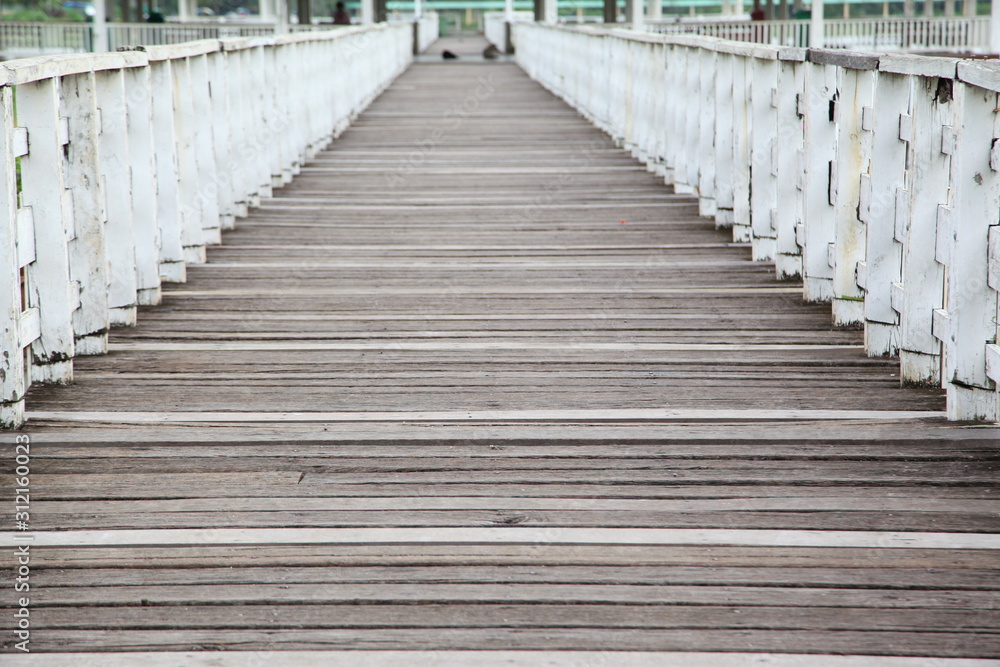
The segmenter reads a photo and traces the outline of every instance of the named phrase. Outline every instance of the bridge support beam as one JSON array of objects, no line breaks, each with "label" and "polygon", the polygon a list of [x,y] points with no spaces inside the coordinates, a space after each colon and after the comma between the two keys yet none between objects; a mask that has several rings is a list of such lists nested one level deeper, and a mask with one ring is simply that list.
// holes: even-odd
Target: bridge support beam
[{"label": "bridge support beam", "polygon": [[297,0],[297,12],[299,25],[308,25],[312,23],[312,0]]},{"label": "bridge support beam", "polygon": [[812,0],[809,37],[809,46],[812,48],[823,48],[825,30],[824,23],[824,4],[823,0]]},{"label": "bridge support beam", "polygon": [[[990,51],[995,54],[1000,52],[1000,1],[991,2],[990,37]],[[975,11],[974,5],[972,10]]]},{"label": "bridge support beam", "polygon": [[106,15],[107,9],[105,0],[94,0],[95,13],[92,26],[92,36],[91,51],[98,53],[108,51],[108,40],[106,20]]},{"label": "bridge support beam", "polygon": [[626,0],[626,18],[628,25],[631,29],[639,31],[643,30],[644,19],[643,16],[643,0]]},{"label": "bridge support beam", "polygon": [[550,24],[554,24],[558,22],[558,9],[557,0],[535,0],[534,5],[534,21]]},{"label": "bridge support beam", "polygon": [[603,5],[603,22],[607,24],[617,22],[617,0],[604,0]]},{"label": "bridge support beam", "polygon": [[178,0],[178,16],[181,21],[186,21],[196,17],[197,15],[197,0]]}]

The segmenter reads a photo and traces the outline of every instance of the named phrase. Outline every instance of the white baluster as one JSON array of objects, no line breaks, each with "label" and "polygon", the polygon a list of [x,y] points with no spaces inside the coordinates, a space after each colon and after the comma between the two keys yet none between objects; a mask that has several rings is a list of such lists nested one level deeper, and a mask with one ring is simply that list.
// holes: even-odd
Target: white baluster
[{"label": "white baluster", "polygon": [[830,184],[833,166],[836,156],[837,134],[833,114],[835,97],[837,93],[837,70],[835,66],[814,62],[815,51],[809,50],[805,73],[806,95],[799,102],[800,112],[804,114],[805,130],[803,162],[804,176],[804,217],[799,235],[803,259],[804,298],[808,301],[830,301],[833,297],[833,262],[837,228],[835,210],[830,197]]},{"label": "white baluster", "polygon": [[750,179],[750,217],[752,236],[752,256],[755,261],[772,261],[776,251],[776,238],[775,217],[777,205],[776,169],[773,163],[776,150],[775,140],[777,133],[777,87],[778,79],[777,48],[756,47],[753,58],[746,59],[749,69],[751,126]]},{"label": "white baluster", "polygon": [[734,118],[727,108],[728,101],[732,99],[733,92],[733,69],[736,56],[725,52],[719,52],[715,60],[716,65],[715,93],[713,102],[716,106],[714,147],[716,215],[715,220],[717,228],[731,228],[734,221],[734,191],[733,184],[734,162]]},{"label": "white baluster", "polygon": [[805,49],[788,48],[780,50],[778,63],[776,156],[772,162],[776,170],[776,196],[777,204],[774,215],[776,243],[774,260],[778,280],[802,276],[801,248],[797,240],[796,228],[804,221],[804,161],[801,156],[804,149],[804,125],[798,102],[805,98]]},{"label": "white baluster", "polygon": [[[956,117],[962,119],[955,134],[952,161],[953,204],[949,215],[939,218],[937,233],[938,259],[946,266],[947,296],[944,309],[935,312],[935,334],[943,343],[943,380],[947,389],[949,417],[953,419],[980,419],[998,421],[997,387],[987,374],[987,346],[997,342],[997,292],[988,284],[990,229],[1000,224],[1000,210],[996,207],[1000,197],[1000,159],[994,150],[1000,138],[999,100],[1000,68],[973,61],[959,64],[955,98]],[[949,137],[945,142],[946,149],[952,143]]]},{"label": "white baluster", "polygon": [[739,242],[750,242],[752,234],[751,225],[750,196],[751,125],[752,121],[750,93],[751,89],[753,59],[741,54],[735,54],[733,71],[732,106],[734,134],[733,151],[733,240]]},{"label": "white baluster", "polygon": [[699,210],[700,215],[714,218],[717,206],[715,189],[716,173],[714,144],[715,136],[715,118],[718,108],[715,100],[716,86],[715,81],[717,69],[715,51],[701,47],[698,51],[699,75],[698,120],[699,124],[698,147],[700,166],[698,176]]},{"label": "white baluster", "polygon": [[[27,390],[27,384],[24,348],[30,343],[21,324],[24,309],[22,301],[21,269],[24,264],[34,259],[33,236],[30,244],[32,252],[28,253],[28,239],[19,240],[15,155],[16,133],[14,125],[12,87],[0,85],[0,222],[0,293],[0,315],[6,324],[0,331],[0,427],[10,428],[19,426],[24,421],[24,396]],[[33,230],[26,230],[28,234],[33,234]]]},{"label": "white baluster", "polygon": [[16,87],[17,113],[16,122],[27,134],[28,152],[20,157],[21,207],[17,215],[22,221],[26,215],[33,222],[35,251],[33,260],[25,266],[25,283],[28,309],[38,308],[38,336],[31,345],[31,381],[67,383],[73,380],[72,358],[75,350],[72,315],[79,305],[78,286],[70,282],[67,241],[76,237],[69,194],[64,188],[63,172],[64,164],[63,146],[68,138],[58,112],[58,77],[23,83]]},{"label": "white baluster", "polygon": [[160,301],[160,287],[159,264],[160,243],[157,216],[157,195],[150,90],[150,74],[148,66],[124,69],[128,125],[128,141],[136,267],[137,304],[142,305],[157,305]]},{"label": "white baluster", "polygon": [[[893,286],[893,304],[900,316],[900,378],[904,384],[940,385],[940,343],[932,333],[933,311],[943,307],[944,287],[943,266],[935,260],[936,230],[939,211],[948,207],[951,156],[941,151],[944,131],[955,126],[952,101],[957,60],[920,58],[909,56],[883,56],[880,61],[880,71],[917,75],[912,94],[912,119],[901,122],[901,134],[909,137],[911,165],[920,165],[909,170],[910,183],[896,198],[895,238],[903,244],[902,282]],[[904,132],[907,122],[910,126],[909,132]]]},{"label": "white baluster", "polygon": [[96,71],[95,78],[101,122],[99,150],[101,158],[101,174],[106,200],[107,221],[105,227],[105,241],[109,272],[108,300],[110,311],[110,321],[113,326],[133,326],[136,321],[136,310],[138,303],[135,249],[128,139],[128,123],[123,70]]},{"label": "white baluster", "polygon": [[[107,334],[110,326],[108,300],[108,279],[105,240],[105,228],[104,193],[102,185],[99,145],[99,125],[94,73],[90,71],[63,77],[60,88],[60,116],[67,119],[68,140],[64,170],[64,184],[71,194],[76,237],[68,245],[71,278],[78,286],[81,306],[72,314],[76,355],[91,355],[104,354],[107,350]],[[108,55],[118,62],[123,59],[122,54]]]},{"label": "white baluster", "polygon": [[834,107],[834,117],[837,127],[837,151],[830,178],[830,199],[835,209],[836,228],[833,261],[834,275],[832,312],[836,326],[858,326],[864,321],[864,301],[866,234],[865,222],[871,199],[871,161],[874,125],[874,98],[877,57],[836,52],[826,52],[830,63],[839,66],[838,98]]},{"label": "white baluster", "polygon": [[151,56],[150,67],[150,83],[152,90],[152,115],[154,150],[154,158],[156,162],[157,186],[156,200],[160,242],[159,263],[159,274],[164,282],[183,283],[186,279],[186,268],[182,235],[181,209],[178,185],[179,180],[173,87],[172,62],[167,58],[154,61]]}]

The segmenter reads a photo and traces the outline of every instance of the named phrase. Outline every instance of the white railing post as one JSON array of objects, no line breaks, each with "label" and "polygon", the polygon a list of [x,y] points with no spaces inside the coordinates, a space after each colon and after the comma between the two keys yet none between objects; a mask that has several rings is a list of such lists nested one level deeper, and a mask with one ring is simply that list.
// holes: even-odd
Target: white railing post
[{"label": "white railing post", "polygon": [[900,134],[907,137],[911,164],[921,168],[908,170],[909,184],[897,197],[894,224],[895,239],[903,245],[901,283],[893,285],[892,303],[900,318],[900,377],[904,384],[940,386],[941,343],[932,335],[933,312],[943,308],[944,286],[944,268],[935,258],[936,235],[938,216],[948,209],[949,201],[951,155],[942,151],[944,136],[955,124],[952,100],[956,66],[956,60],[939,58],[932,59],[907,56],[883,56],[880,60],[880,71],[913,76],[911,115],[910,120],[900,119]]},{"label": "white railing post", "polygon": [[[276,49],[278,85],[278,102],[284,125],[280,138],[282,162],[281,173],[282,184],[288,184],[299,170],[298,157],[295,147],[295,125],[293,117],[294,105],[292,101],[295,84],[292,76],[295,48],[295,44],[279,39]],[[334,66],[332,77],[339,83],[345,79],[346,74],[343,68],[343,63],[335,56],[330,59]],[[342,117],[346,95],[338,95],[333,109],[335,117]],[[335,50],[340,42],[331,42],[331,48]]]},{"label": "white railing post", "polygon": [[861,209],[867,233],[864,261],[858,264],[858,281],[864,287],[865,347],[868,356],[898,356],[900,343],[899,314],[893,307],[894,285],[902,285],[902,242],[906,238],[895,229],[904,227],[908,213],[907,152],[912,130],[911,79],[905,76],[884,71],[878,75],[873,113],[873,140],[870,172],[867,181],[867,207],[863,201]]},{"label": "white railing post", "polygon": [[833,65],[828,65],[822,58],[822,53],[811,49],[807,54],[805,78],[805,95],[799,101],[799,112],[803,114],[805,131],[803,162],[803,183],[804,203],[803,224],[797,227],[803,258],[804,299],[811,302],[831,301],[834,293],[833,281],[837,219],[831,187],[837,156],[837,127],[834,116],[838,90],[838,69]]},{"label": "white railing post", "polygon": [[[630,0],[628,7],[630,12],[628,19],[631,29],[638,31],[643,30],[644,24],[644,9],[643,0]],[[557,0],[546,0],[546,2],[550,2],[554,5]],[[556,22],[554,21],[548,21],[548,17],[546,22]]]},{"label": "white railing post", "polygon": [[[658,134],[660,145],[659,151],[660,165],[659,174],[663,177],[665,185],[673,185],[676,180],[675,168],[676,162],[676,136],[679,127],[678,114],[681,107],[676,96],[666,92],[674,89],[684,71],[677,67],[675,57],[678,47],[672,44],[664,44],[661,59],[658,65],[659,71],[659,79],[662,83],[661,107],[658,113],[662,127]],[[600,101],[595,87],[585,77],[583,85],[591,89],[589,94],[584,90],[585,97],[594,113]],[[587,67],[587,63],[583,62],[579,65],[586,70],[594,69]],[[606,40],[602,40],[600,46],[604,47]]]},{"label": "white railing post", "polygon": [[150,53],[150,84],[154,93],[152,97],[152,117],[157,180],[157,219],[160,232],[160,277],[165,282],[179,283],[186,281],[186,268],[182,238],[182,226],[178,185],[178,158],[176,144],[174,98],[169,92],[173,86],[172,64],[169,58],[155,59]]},{"label": "white railing post", "polygon": [[[547,24],[553,25],[558,22],[558,0],[540,0],[543,8],[543,22]],[[641,5],[641,0],[634,0],[634,2],[639,2]],[[640,23],[641,21],[641,11],[640,13]]]},{"label": "white railing post", "polygon": [[[76,238],[69,242],[68,249],[70,259],[71,277],[79,286],[80,306],[72,315],[75,340],[75,355],[97,355],[107,352],[107,336],[110,325],[108,307],[108,279],[104,228],[106,219],[100,178],[100,157],[98,141],[99,124],[94,72],[88,71],[62,78],[60,84],[60,116],[67,118],[68,139],[64,176],[64,184],[71,194]],[[109,57],[117,61],[124,57],[117,54]],[[108,54],[94,58],[107,58]]]},{"label": "white railing post", "polygon": [[733,179],[734,163],[733,159],[734,133],[733,114],[719,101],[732,99],[733,91],[733,69],[738,57],[721,49],[716,56],[716,72],[714,97],[718,106],[715,115],[714,157],[715,167],[715,196],[716,208],[715,223],[717,228],[732,228],[734,220],[734,196]]},{"label": "white railing post", "polygon": [[1000,198],[1000,119],[996,111],[1000,103],[1000,68],[995,63],[959,62],[954,103],[957,123],[953,131],[946,131],[943,147],[951,152],[952,208],[946,215],[939,216],[936,235],[938,260],[945,266],[947,295],[943,309],[935,311],[934,334],[943,342],[943,380],[948,393],[949,418],[999,420],[997,384],[1000,372],[996,365],[998,308],[996,236],[1000,220],[997,203]]},{"label": "white railing post", "polygon": [[716,92],[717,60],[718,54],[712,49],[697,49],[696,55],[699,65],[698,113],[699,131],[698,144],[699,166],[698,180],[699,210],[700,215],[714,218],[717,209],[716,194],[716,165],[714,160],[715,118],[718,111],[715,96]]},{"label": "white railing post", "polygon": [[161,298],[159,267],[159,253],[160,245],[156,198],[157,194],[152,121],[150,74],[148,66],[124,70],[128,127],[128,142],[132,197],[133,229],[135,245],[137,305],[157,305]]},{"label": "white railing post", "polygon": [[79,305],[78,286],[71,283],[67,241],[76,238],[70,194],[65,188],[63,146],[69,141],[67,120],[59,116],[58,78],[52,77],[16,85],[17,124],[28,148],[20,157],[20,208],[17,214],[18,226],[34,230],[34,259],[25,266],[25,283],[28,309],[38,309],[38,336],[31,345],[30,381],[67,383],[73,380],[72,358],[75,351],[72,314]]},{"label": "white railing post", "polygon": [[[25,319],[25,305],[22,301],[21,267],[34,259],[33,247],[29,254],[27,241],[18,242],[19,230],[15,157],[20,151],[15,151],[17,142],[13,114],[13,95],[11,86],[3,85],[0,89],[0,216],[8,222],[0,227],[0,312],[4,325],[0,332],[0,428],[18,427],[24,419],[24,397],[27,389],[24,347],[30,344],[30,333],[21,325]],[[37,311],[31,316],[37,318]]]},{"label": "white railing post", "polygon": [[101,176],[106,198],[107,222],[105,226],[106,247],[109,270],[109,299],[110,321],[113,326],[132,326],[136,323],[137,291],[136,261],[128,139],[128,124],[123,69],[95,72],[96,87],[102,125],[100,134]]},{"label": "white railing post", "polygon": [[991,3],[991,9],[989,27],[989,48],[990,52],[995,54],[1000,53],[1000,2],[993,0]]},{"label": "white railing post", "polygon": [[[189,120],[194,137],[195,161],[197,172],[197,184],[196,192],[199,202],[203,243],[207,245],[221,243],[221,219],[215,187],[215,183],[218,173],[215,161],[212,115],[209,78],[208,57],[207,52],[190,56],[188,60],[190,72],[192,107],[192,115]],[[217,41],[211,50],[219,49]]]},{"label": "white railing post", "polygon": [[837,80],[836,96],[829,105],[831,120],[836,125],[836,151],[828,171],[829,186],[828,199],[834,211],[834,232],[828,248],[830,266],[833,270],[832,293],[832,310],[834,323],[839,326],[858,326],[864,321],[864,293],[859,281],[859,264],[864,263],[866,230],[863,220],[867,206],[867,194],[870,190],[870,168],[874,122],[875,71],[878,65],[878,56],[837,51],[810,51],[810,58],[836,68]]},{"label": "white railing post", "polygon": [[91,47],[93,52],[98,53],[109,51],[108,34],[106,18],[107,13],[106,0],[93,0],[93,5],[95,13],[91,25]]},{"label": "white railing post", "polygon": [[[282,152],[281,135],[287,130],[287,126],[279,99],[280,83],[277,70],[277,45],[271,48],[261,49],[263,64],[262,68],[263,86],[264,90],[270,91],[270,95],[265,99],[268,131],[267,136],[263,137],[265,155],[268,165],[271,191],[284,185],[282,174]],[[223,164],[228,164],[228,156],[225,156]],[[329,108],[334,109],[331,101]],[[227,138],[226,146],[230,145]]]},{"label": "white railing post", "polygon": [[252,121],[249,96],[253,93],[249,88],[246,71],[249,65],[246,49],[231,49],[227,43],[225,48],[229,49],[227,57],[227,75],[228,107],[230,111],[230,120],[228,127],[230,142],[233,190],[233,208],[235,217],[244,217],[248,215],[255,189],[254,173],[246,152],[247,148],[247,137]]},{"label": "white railing post", "polygon": [[208,112],[211,119],[213,144],[212,151],[215,170],[213,177],[213,187],[219,218],[220,229],[224,231],[235,228],[236,210],[235,197],[233,189],[232,166],[233,161],[230,154],[230,149],[233,144],[230,123],[228,62],[229,55],[223,46],[218,50],[207,53],[205,57],[210,84],[211,94],[208,100]]},{"label": "white railing post", "polygon": [[777,277],[784,280],[802,275],[802,251],[797,238],[796,228],[804,221],[803,173],[804,169],[804,115],[799,108],[799,100],[804,97],[805,83],[805,49],[792,47],[779,50],[776,110],[777,114],[776,154],[771,163],[776,169],[776,206],[774,216],[774,230],[776,238],[774,259]]},{"label": "white railing post", "polygon": [[750,178],[752,127],[751,89],[752,81],[752,61],[743,52],[735,53],[731,102],[733,117],[733,240],[737,242],[750,242],[752,238],[750,199]]},{"label": "white railing post", "polygon": [[[701,99],[701,78],[699,56],[700,49],[686,46],[683,50],[684,60],[683,88],[690,97],[680,108],[683,113],[678,144],[680,149],[678,156],[676,173],[680,175],[680,179],[675,182],[675,191],[699,196],[698,188],[699,184],[700,110],[697,102]],[[696,103],[689,103],[693,99]]]},{"label": "white railing post", "polygon": [[189,264],[205,262],[206,254],[204,237],[201,222],[201,202],[198,196],[199,185],[196,152],[195,122],[193,118],[193,103],[190,92],[192,90],[189,58],[182,56],[172,59],[171,67],[176,84],[173,89],[175,116],[175,134],[177,138],[178,189],[181,205],[180,211],[181,221],[181,237],[184,250],[184,260]]},{"label": "white railing post", "polygon": [[752,257],[754,261],[772,261],[776,252],[777,168],[777,94],[778,74],[777,49],[761,46],[753,50],[752,57],[747,59],[750,77],[751,149],[750,158],[750,211],[752,238]]},{"label": "white railing post", "polygon": [[[275,129],[274,125],[273,106],[271,102],[271,90],[267,85],[267,66],[264,44],[258,42],[250,51],[252,78],[251,86],[255,93],[254,100],[254,112],[256,121],[253,127],[254,131],[250,138],[250,145],[253,151],[256,165],[258,190],[261,198],[271,197],[273,193],[273,186],[270,149],[271,138]],[[314,68],[319,61],[318,58],[310,65]],[[321,91],[315,98],[322,100],[323,96]],[[317,49],[319,44],[314,42]]]}]

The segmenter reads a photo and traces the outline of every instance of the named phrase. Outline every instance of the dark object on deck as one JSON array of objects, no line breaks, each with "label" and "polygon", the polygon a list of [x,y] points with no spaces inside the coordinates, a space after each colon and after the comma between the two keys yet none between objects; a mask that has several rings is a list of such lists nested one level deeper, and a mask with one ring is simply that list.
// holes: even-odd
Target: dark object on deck
[{"label": "dark object on deck", "polygon": [[443,59],[447,60],[454,59],[458,59],[458,56],[454,53],[449,50],[443,50],[442,55]]},{"label": "dark object on deck", "polygon": [[501,52],[495,45],[489,44],[483,52],[483,57],[486,59],[493,60],[498,58]]}]

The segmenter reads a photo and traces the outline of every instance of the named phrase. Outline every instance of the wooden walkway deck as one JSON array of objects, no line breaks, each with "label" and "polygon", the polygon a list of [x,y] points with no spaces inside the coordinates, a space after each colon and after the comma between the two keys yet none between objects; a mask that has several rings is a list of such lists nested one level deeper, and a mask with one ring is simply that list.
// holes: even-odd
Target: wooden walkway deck
[{"label": "wooden walkway deck", "polygon": [[[1000,657],[997,467],[997,430],[946,424],[940,392],[899,388],[894,361],[864,358],[859,332],[832,330],[828,306],[803,304],[798,284],[780,282],[742,246],[698,216],[694,199],[674,193],[512,64],[468,60],[416,64],[296,180],[244,220],[155,308],[143,310],[137,328],[114,331],[111,355],[78,360],[75,386],[40,388],[29,396],[34,530],[31,609],[33,651],[253,651],[224,664],[362,664],[357,653],[272,656],[271,650],[493,650],[481,660],[508,658],[507,650],[594,652],[519,656],[523,664],[749,665],[747,653]],[[372,655],[373,664],[480,664],[471,655]],[[727,652],[727,657],[622,654],[618,651]],[[160,664],[149,658],[103,656],[99,664]],[[765,664],[823,665],[816,657]],[[192,657],[161,664],[198,664]]]}]

